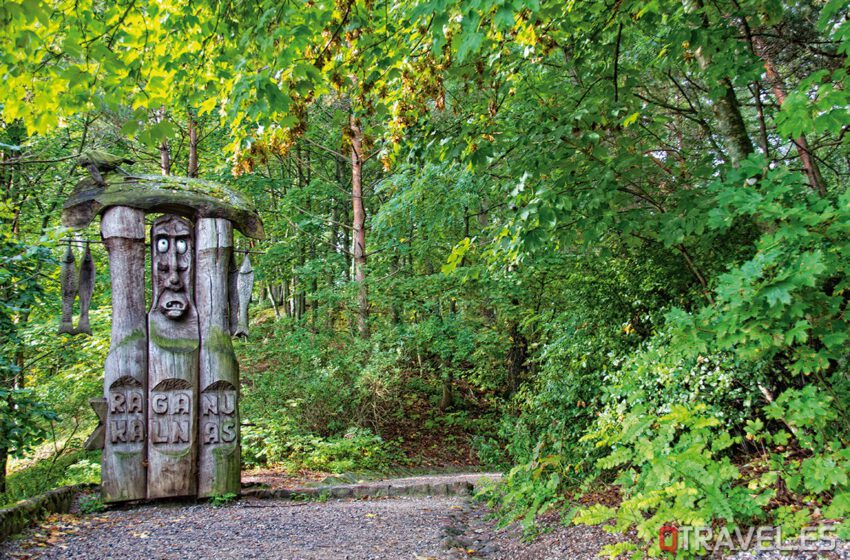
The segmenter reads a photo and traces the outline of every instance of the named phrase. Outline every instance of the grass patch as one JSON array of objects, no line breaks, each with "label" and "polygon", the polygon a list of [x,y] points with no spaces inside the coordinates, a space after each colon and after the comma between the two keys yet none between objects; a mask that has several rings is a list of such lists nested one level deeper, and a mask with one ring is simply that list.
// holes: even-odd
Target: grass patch
[{"label": "grass patch", "polygon": [[60,486],[79,484],[100,484],[100,451],[72,450],[56,458],[46,458],[38,460],[26,467],[11,473],[7,477],[7,491],[0,494],[0,507],[5,507]]}]

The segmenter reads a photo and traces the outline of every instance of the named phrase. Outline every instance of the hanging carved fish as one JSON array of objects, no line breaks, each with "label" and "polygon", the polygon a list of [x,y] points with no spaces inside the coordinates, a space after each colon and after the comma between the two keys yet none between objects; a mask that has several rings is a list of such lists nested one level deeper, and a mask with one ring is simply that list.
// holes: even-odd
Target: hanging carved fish
[{"label": "hanging carved fish", "polygon": [[254,277],[253,269],[247,251],[239,270],[238,285],[237,285],[239,300],[238,324],[234,335],[248,337],[248,305],[250,301],[253,287]]},{"label": "hanging carved fish", "polygon": [[89,310],[93,294],[95,282],[95,267],[91,252],[90,245],[87,243],[84,255],[80,268],[79,287],[80,311],[80,316],[77,328],[74,333],[92,334],[89,318]]},{"label": "hanging carved fish", "polygon": [[60,333],[73,334],[74,331],[72,321],[74,300],[76,299],[77,291],[77,278],[75,262],[75,255],[70,243],[68,243],[66,251],[61,263],[60,274],[62,293],[62,314],[60,326],[58,332]]},{"label": "hanging carved fish", "polygon": [[239,270],[236,265],[236,261],[235,257],[231,252],[228,273],[229,324],[230,332],[232,336],[236,335],[238,324],[239,299],[238,286]]}]

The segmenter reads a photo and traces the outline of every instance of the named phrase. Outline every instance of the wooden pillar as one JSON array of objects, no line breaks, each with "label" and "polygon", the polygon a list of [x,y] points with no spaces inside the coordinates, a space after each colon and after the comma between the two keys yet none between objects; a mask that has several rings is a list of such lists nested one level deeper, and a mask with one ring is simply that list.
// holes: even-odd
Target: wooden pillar
[{"label": "wooden pillar", "polygon": [[238,403],[239,371],[230,336],[231,319],[238,312],[228,295],[233,247],[232,224],[226,219],[205,218],[198,220],[196,231],[197,254],[196,275],[196,298],[200,327],[201,343],[199,376],[200,380],[198,494],[202,497],[231,493],[238,494],[240,490],[240,459]]},{"label": "wooden pillar", "polygon": [[145,447],[145,405],[147,366],[147,338],[145,304],[145,246],[144,211],[118,206],[106,210],[102,217],[101,228],[102,236],[109,255],[113,307],[110,351],[105,361],[104,394],[107,404],[104,448],[102,459],[102,492],[105,503],[141,499],[146,496]]},{"label": "wooden pillar", "polygon": [[148,317],[149,339],[149,395],[148,498],[196,495],[197,389],[199,339],[198,318],[193,296],[194,272],[194,227],[187,219],[167,214],[156,220],[151,229],[152,261],[152,302]]}]

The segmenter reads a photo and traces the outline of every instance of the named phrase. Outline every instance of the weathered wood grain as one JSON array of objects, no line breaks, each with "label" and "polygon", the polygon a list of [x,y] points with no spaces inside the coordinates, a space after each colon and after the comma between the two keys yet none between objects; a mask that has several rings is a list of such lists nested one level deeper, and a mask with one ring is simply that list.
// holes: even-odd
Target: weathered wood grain
[{"label": "weathered wood grain", "polygon": [[107,402],[105,438],[102,460],[102,493],[105,503],[141,499],[146,496],[145,443],[145,403],[147,372],[147,338],[145,305],[145,248],[144,211],[119,206],[107,209],[102,218],[101,232],[109,257],[113,307],[110,351],[104,364],[104,396]]},{"label": "weathered wood grain", "polygon": [[88,451],[100,450],[104,449],[105,441],[105,433],[107,418],[107,401],[103,398],[98,399],[90,399],[89,403],[98,418],[98,423],[96,427],[89,436],[84,444],[84,449]]},{"label": "weathered wood grain", "polygon": [[199,374],[200,384],[199,429],[198,496],[205,497],[240,492],[240,458],[238,401],[239,371],[230,336],[229,301],[229,275],[233,244],[231,223],[223,219],[202,219],[198,220],[196,230],[197,257],[196,262],[196,287],[195,298],[199,318],[201,341]]}]

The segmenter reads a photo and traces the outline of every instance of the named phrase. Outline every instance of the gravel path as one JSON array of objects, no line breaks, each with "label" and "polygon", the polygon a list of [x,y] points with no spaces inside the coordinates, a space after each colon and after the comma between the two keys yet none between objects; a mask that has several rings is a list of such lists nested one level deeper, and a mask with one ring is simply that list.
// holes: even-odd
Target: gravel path
[{"label": "gravel path", "polygon": [[[276,559],[356,560],[389,559],[431,560],[594,560],[602,547],[626,537],[608,534],[599,527],[565,525],[554,512],[539,519],[541,532],[535,540],[525,541],[518,526],[498,530],[488,508],[482,505],[471,505],[468,496],[438,495],[455,484],[468,485],[480,483],[481,474],[469,475],[411,477],[361,483],[350,487],[371,492],[370,498],[324,499],[329,495],[322,492],[320,501],[298,501],[247,497],[225,507],[214,507],[208,503],[168,502],[115,508],[99,514],[53,516],[26,533],[0,545],[0,559],[137,560]],[[740,553],[734,556],[714,556],[735,560],[823,559],[850,560],[850,543],[840,541],[835,551],[819,554]],[[388,486],[397,490],[438,490],[432,495],[383,497]]]},{"label": "gravel path", "polygon": [[433,497],[295,503],[282,501],[244,500],[229,506],[216,508],[207,504],[185,505],[148,505],[81,517],[78,525],[62,523],[52,536],[49,532],[0,545],[0,558],[28,558],[82,560],[261,559],[319,559],[323,560],[407,558],[446,558],[450,552],[444,547],[445,527],[453,524],[453,517],[467,509],[463,498]]}]

